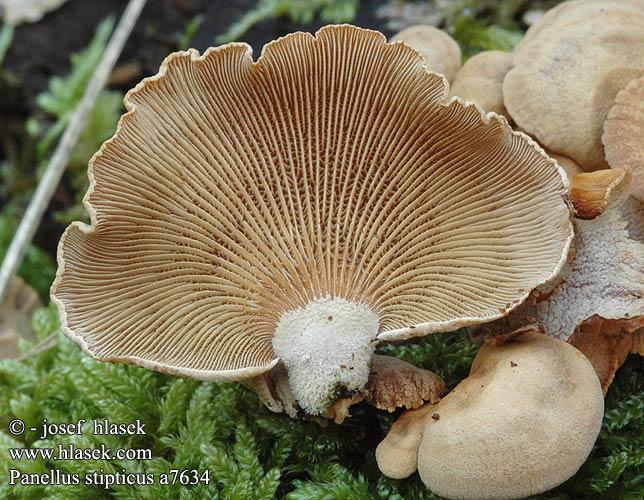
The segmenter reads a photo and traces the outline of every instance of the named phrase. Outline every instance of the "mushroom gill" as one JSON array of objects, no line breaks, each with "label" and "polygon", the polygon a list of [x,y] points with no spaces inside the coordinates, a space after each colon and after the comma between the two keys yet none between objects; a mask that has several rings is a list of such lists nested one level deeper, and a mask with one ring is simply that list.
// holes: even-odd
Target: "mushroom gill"
[{"label": "mushroom gill", "polygon": [[583,352],[592,362],[600,378],[603,390],[607,390],[617,369],[624,361],[629,350],[636,352],[636,330],[644,326],[644,247],[641,230],[643,219],[639,201],[629,197],[630,173],[628,169],[609,169],[573,175],[570,198],[580,219],[576,220],[575,256],[566,277],[546,297],[535,294],[506,318],[481,326],[482,335],[504,334],[533,323],[542,324],[548,334],[569,342]]},{"label": "mushroom gill", "polygon": [[534,142],[510,129],[503,117],[484,117],[480,110],[457,99],[446,102],[446,83],[443,76],[426,71],[422,56],[404,44],[387,44],[382,34],[345,25],[324,27],[314,36],[297,32],[267,45],[255,63],[247,44],[233,43],[198,54],[195,50],[172,54],[165,60],[158,75],[144,80],[125,97],[127,110],[116,133],[90,161],[90,188],[85,200],[92,224],[73,223],[59,245],[59,269],[51,294],[61,313],[63,331],[93,356],[206,380],[240,380],[258,376],[283,362],[295,399],[307,413],[321,415],[334,399],[362,390],[367,383],[371,358],[376,341],[444,331],[497,318],[522,302],[531,290],[556,275],[565,260],[572,235],[562,173]]}]

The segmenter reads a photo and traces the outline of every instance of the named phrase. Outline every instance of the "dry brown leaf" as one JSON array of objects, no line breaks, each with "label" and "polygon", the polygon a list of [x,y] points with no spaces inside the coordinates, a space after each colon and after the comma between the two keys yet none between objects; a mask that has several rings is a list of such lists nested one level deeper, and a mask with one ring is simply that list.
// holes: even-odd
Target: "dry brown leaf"
[{"label": "dry brown leaf", "polygon": [[20,277],[14,279],[4,303],[0,305],[0,358],[10,358],[19,356],[18,345],[18,339],[24,338],[33,342],[35,339],[31,326],[31,318],[35,310],[42,306],[40,300],[36,291],[25,283]]}]

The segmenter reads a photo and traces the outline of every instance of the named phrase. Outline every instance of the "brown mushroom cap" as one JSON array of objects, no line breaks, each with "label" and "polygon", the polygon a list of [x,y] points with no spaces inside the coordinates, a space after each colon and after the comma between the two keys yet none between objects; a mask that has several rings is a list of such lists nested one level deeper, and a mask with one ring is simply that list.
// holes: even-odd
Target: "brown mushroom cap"
[{"label": "brown mushroom cap", "polygon": [[605,149],[606,159],[611,167],[616,168],[628,166],[632,169],[633,180],[631,186],[631,194],[644,202],[644,77],[631,81],[624,89],[619,92],[604,124],[604,132],[602,138]]},{"label": "brown mushroom cap", "polygon": [[599,382],[591,364],[578,350],[563,341],[532,331],[515,336],[502,343],[484,345],[477,354],[468,377],[431,409],[440,417],[427,419],[418,455],[418,471],[425,485],[433,492],[444,497],[464,500],[493,499],[497,500],[522,498],[551,489],[573,476],[589,455],[601,427],[604,401]]},{"label": "brown mushroom cap", "polygon": [[448,34],[444,31],[429,25],[413,25],[401,31],[391,38],[391,42],[397,42],[402,41],[420,53],[425,59],[428,70],[443,74],[450,83],[454,78],[461,65],[461,51],[457,42]]},{"label": "brown mushroom cap", "polygon": [[436,403],[445,390],[445,383],[439,376],[428,370],[417,367],[402,360],[389,356],[373,355],[371,369],[366,389],[365,401],[376,408],[392,412],[401,407],[409,409],[417,408],[427,402]]},{"label": "brown mushroom cap", "polygon": [[608,2],[567,20],[549,23],[547,16],[529,30],[537,32],[514,49],[514,67],[508,72],[503,85],[504,102],[511,117],[524,130],[535,137],[547,148],[571,158],[587,171],[606,167],[601,137],[603,124],[617,94],[629,81],[644,75],[644,51],[640,50],[644,42],[644,5],[640,2],[626,3]]},{"label": "brown mushroom cap", "polygon": [[[488,117],[457,99],[447,103],[445,78],[427,71],[420,55],[402,43],[387,45],[382,34],[345,25],[325,27],[314,36],[299,32],[270,43],[254,63],[248,45],[235,43],[207,51],[202,57],[195,50],[169,55],[157,76],[145,80],[126,96],[126,112],[116,133],[92,159],[86,204],[92,225],[73,223],[62,237],[58,254],[59,269],[51,294],[60,312],[63,331],[98,359],[130,363],[205,380],[245,379],[266,372],[283,360],[297,398],[320,388],[309,411],[321,412],[326,400],[320,382],[354,391],[367,382],[370,357],[376,340],[420,335],[495,319],[522,301],[533,288],[555,276],[565,260],[572,235],[562,173],[534,142],[512,131],[503,117]],[[336,324],[361,328],[360,338]]]},{"label": "brown mushroom cap", "polygon": [[505,76],[512,66],[513,57],[511,53],[499,51],[483,51],[468,59],[456,74],[451,89],[451,94],[476,103],[484,110],[495,112],[504,116],[508,116],[503,99],[502,86]]},{"label": "brown mushroom cap", "polygon": [[629,183],[630,171],[625,169],[606,169],[588,173],[581,173],[573,175],[569,192],[569,196],[575,212],[576,217],[586,220],[593,219],[602,214],[608,206],[614,194],[614,190],[619,190],[623,182]]}]

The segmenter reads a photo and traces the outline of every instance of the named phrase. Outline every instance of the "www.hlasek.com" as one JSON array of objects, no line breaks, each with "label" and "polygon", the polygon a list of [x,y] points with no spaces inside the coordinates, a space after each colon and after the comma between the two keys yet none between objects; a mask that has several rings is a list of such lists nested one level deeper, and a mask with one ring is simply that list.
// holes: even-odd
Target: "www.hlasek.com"
[{"label": "www.hlasek.com", "polygon": [[[189,486],[201,483],[206,485],[210,483],[209,471],[171,469],[160,473],[132,473],[122,469],[115,471],[107,471],[103,468],[80,474],[66,471],[64,465],[53,467],[45,473],[38,474],[21,472],[19,468],[9,468],[9,485],[95,485],[107,489],[114,485],[182,485]],[[66,443],[47,448],[9,448],[9,457],[13,462],[30,461],[41,459],[47,462],[61,462],[77,460],[152,460],[152,452],[148,449],[124,448],[111,449],[102,444],[98,448],[79,447],[72,443]],[[113,423],[106,419],[95,419],[88,422],[83,418],[74,423],[52,423],[44,419],[38,426],[27,428],[23,420],[15,419],[9,423],[9,432],[17,437],[28,431],[36,433],[41,440],[51,439],[57,436],[71,436],[84,434],[123,436],[145,435],[145,424],[138,419],[133,423]]]}]

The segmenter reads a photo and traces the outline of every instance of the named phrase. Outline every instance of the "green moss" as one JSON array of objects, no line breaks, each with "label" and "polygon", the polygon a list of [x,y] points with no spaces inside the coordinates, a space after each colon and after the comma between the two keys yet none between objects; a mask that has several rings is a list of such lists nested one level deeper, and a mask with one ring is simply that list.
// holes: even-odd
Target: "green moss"
[{"label": "green moss", "polygon": [[[382,477],[375,464],[374,451],[395,417],[359,404],[343,425],[296,422],[283,415],[267,411],[252,392],[237,384],[204,383],[165,375],[130,366],[97,362],[82,353],[78,347],[58,333],[57,312],[50,306],[35,313],[34,326],[40,340],[52,334],[58,335],[58,345],[23,362],[0,360],[0,498],[181,499],[225,498],[230,499],[379,499],[418,500],[439,498],[426,490],[416,474],[407,480],[397,481]],[[644,420],[641,413],[644,396],[644,368],[639,358],[632,358],[620,371],[607,397],[607,410],[603,429],[590,459],[575,477],[556,490],[534,498],[551,499],[605,498],[626,500],[644,497]],[[8,486],[10,468],[32,473],[45,473],[52,468],[82,477],[95,471],[155,474],[155,478],[171,469],[209,471],[209,484],[184,485],[113,485],[110,489],[94,486]],[[395,347],[387,346],[381,350],[443,374],[451,385],[466,374],[476,349],[462,333],[429,336],[413,344]],[[92,435],[90,424],[85,424],[83,436],[57,436],[43,441],[33,431],[17,437],[6,432],[10,421],[15,418],[23,419],[29,428],[47,420],[55,423],[108,418],[114,422],[133,422],[137,419],[146,424],[146,435],[123,437]],[[149,449],[153,457],[149,460],[100,460],[82,461],[10,460],[8,447],[67,447],[70,443],[80,447]]]}]

